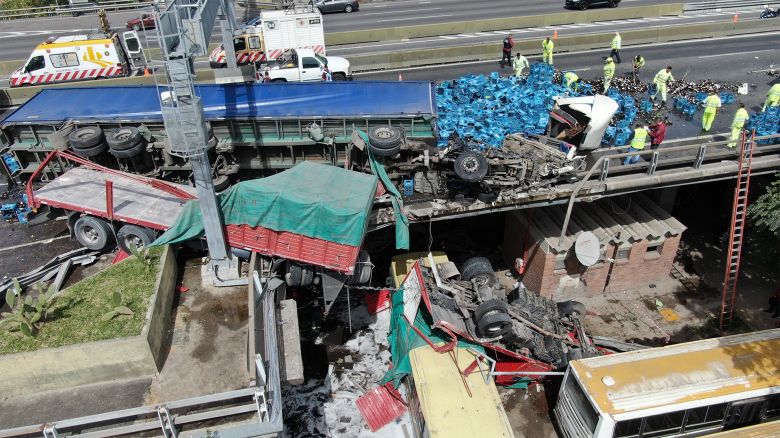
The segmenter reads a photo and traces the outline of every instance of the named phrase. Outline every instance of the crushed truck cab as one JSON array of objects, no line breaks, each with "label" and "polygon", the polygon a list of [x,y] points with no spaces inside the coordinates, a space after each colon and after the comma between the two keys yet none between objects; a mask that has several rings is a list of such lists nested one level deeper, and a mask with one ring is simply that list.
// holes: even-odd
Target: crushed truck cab
[{"label": "crushed truck cab", "polygon": [[326,57],[318,55],[311,49],[287,50],[276,62],[269,63],[264,69],[257,70],[257,82],[263,82],[266,71],[273,82],[302,82],[321,81],[324,67],[329,69],[334,81],[352,80],[351,68],[348,60],[340,57],[330,56]]}]

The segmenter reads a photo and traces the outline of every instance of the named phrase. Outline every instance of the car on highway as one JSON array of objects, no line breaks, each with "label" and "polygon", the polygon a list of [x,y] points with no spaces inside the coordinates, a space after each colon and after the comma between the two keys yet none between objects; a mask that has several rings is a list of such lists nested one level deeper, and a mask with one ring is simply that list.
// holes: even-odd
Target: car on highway
[{"label": "car on highway", "polygon": [[321,13],[336,12],[343,12],[350,13],[359,9],[359,0],[315,0],[314,5]]},{"label": "car on highway", "polygon": [[565,0],[565,8],[585,10],[592,6],[607,6],[611,8],[617,8],[621,0]]},{"label": "car on highway", "polygon": [[140,17],[131,19],[127,21],[126,26],[127,30],[133,30],[137,31],[149,29],[153,29],[156,27],[154,14],[144,14]]}]

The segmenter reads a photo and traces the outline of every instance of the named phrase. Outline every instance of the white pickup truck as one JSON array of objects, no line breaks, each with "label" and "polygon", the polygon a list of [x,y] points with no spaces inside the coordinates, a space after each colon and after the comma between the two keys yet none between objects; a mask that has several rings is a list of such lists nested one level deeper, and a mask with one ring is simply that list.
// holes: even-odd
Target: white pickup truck
[{"label": "white pickup truck", "polygon": [[323,67],[327,66],[334,81],[352,80],[351,70],[349,61],[341,57],[317,55],[312,49],[292,49],[285,52],[277,59],[259,67],[257,71],[257,81],[263,83],[266,71],[271,82],[295,82],[322,81]]}]

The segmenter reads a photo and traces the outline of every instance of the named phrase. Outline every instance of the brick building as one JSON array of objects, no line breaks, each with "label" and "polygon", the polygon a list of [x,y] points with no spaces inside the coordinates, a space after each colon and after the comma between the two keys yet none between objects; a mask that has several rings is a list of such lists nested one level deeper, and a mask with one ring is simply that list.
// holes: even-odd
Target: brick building
[{"label": "brick building", "polygon": [[[560,245],[558,240],[566,209],[565,205],[516,211],[506,213],[503,256],[509,266],[513,266],[516,259],[521,256],[525,262],[525,271],[522,281],[528,289],[557,300],[602,294],[609,276],[608,291],[627,290],[648,285],[669,274],[682,233],[687,228],[645,195],[635,194],[630,196],[606,199],[590,203],[581,202],[574,206],[569,225],[569,232]],[[596,264],[587,268],[579,263],[574,253],[574,243],[579,234],[589,230],[599,238],[602,257]],[[611,275],[609,259],[614,259]]]}]

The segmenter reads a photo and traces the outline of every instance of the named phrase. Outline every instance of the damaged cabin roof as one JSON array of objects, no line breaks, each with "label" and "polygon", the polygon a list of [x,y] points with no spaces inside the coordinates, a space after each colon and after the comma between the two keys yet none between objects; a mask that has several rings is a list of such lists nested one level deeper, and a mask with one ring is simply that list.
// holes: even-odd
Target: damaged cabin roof
[{"label": "damaged cabin roof", "polygon": [[541,250],[558,253],[568,251],[572,248],[577,237],[583,231],[594,232],[602,245],[610,244],[629,245],[641,240],[647,240],[653,242],[662,242],[665,238],[678,235],[684,231],[686,227],[644,194],[631,194],[633,195],[601,200],[589,203],[581,202],[574,206],[569,224],[568,233],[559,245],[560,230],[566,213],[566,206],[562,205],[525,211],[516,211],[512,213],[523,224],[531,223],[531,240],[541,242]]},{"label": "damaged cabin roof", "polygon": [[780,328],[740,335],[691,342],[653,349],[635,351],[572,361],[570,365],[597,408],[602,412],[615,417],[618,421],[625,418],[627,413],[678,403],[689,402],[774,387],[780,385],[780,361],[776,360],[780,352]]}]

